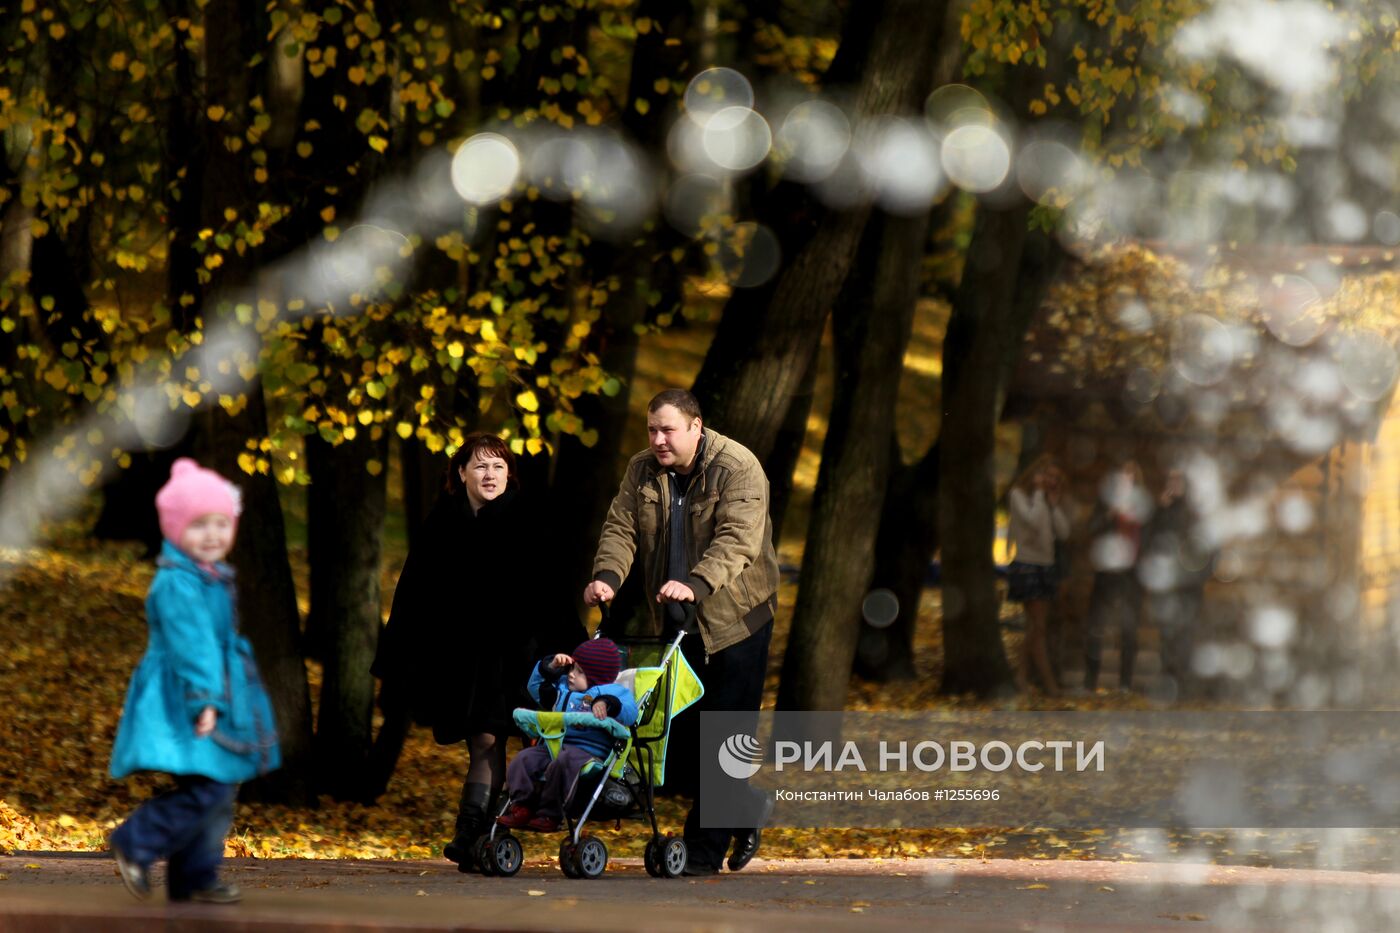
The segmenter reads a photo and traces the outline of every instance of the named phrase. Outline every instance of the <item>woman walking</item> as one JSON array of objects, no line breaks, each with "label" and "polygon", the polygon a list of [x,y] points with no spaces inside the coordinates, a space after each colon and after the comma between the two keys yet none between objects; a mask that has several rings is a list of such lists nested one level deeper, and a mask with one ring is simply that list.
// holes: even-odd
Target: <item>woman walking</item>
[{"label": "woman walking", "polygon": [[466,740],[470,756],[452,837],[443,854],[466,872],[475,868],[469,843],[489,824],[505,775],[507,737],[514,732],[511,715],[515,706],[534,705],[524,690],[534,663],[543,654],[569,650],[585,635],[566,593],[567,582],[548,578],[561,564],[546,557],[553,534],[539,508],[519,490],[514,458],[504,440],[492,433],[468,435],[451,459],[443,492],[403,568],[372,670],[383,682],[382,705],[403,704],[416,722],[431,727],[436,741],[444,746]]}]

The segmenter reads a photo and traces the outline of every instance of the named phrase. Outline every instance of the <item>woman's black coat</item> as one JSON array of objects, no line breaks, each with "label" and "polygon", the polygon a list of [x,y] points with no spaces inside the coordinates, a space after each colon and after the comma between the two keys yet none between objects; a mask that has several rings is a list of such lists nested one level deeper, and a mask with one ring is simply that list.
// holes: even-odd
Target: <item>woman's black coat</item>
[{"label": "woman's black coat", "polygon": [[473,514],[465,493],[442,496],[427,519],[399,577],[388,623],[382,632],[372,672],[384,681],[384,694],[406,704],[417,723],[431,727],[438,744],[449,744],[483,732],[504,736],[512,731],[511,710],[533,704],[524,688],[536,660],[547,653],[570,652],[586,635],[567,596],[569,582],[549,578],[566,564],[552,559],[554,531],[534,504],[512,487]]}]

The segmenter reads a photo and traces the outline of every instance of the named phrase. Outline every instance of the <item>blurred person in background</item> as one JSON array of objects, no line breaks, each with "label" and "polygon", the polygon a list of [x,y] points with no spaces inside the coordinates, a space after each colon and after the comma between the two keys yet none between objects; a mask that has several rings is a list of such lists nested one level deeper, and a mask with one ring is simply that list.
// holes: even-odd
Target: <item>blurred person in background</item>
[{"label": "blurred person in background", "polygon": [[1142,590],[1136,571],[1143,538],[1144,525],[1152,508],[1140,465],[1134,459],[1124,459],[1104,478],[1089,528],[1091,562],[1095,570],[1085,642],[1085,689],[1091,692],[1097,690],[1105,633],[1111,625],[1119,629],[1119,690],[1128,690],[1132,687],[1142,611]]},{"label": "blurred person in background", "polygon": [[1069,520],[1061,504],[1066,478],[1050,456],[1044,455],[1035,460],[1013,484],[1008,496],[1009,520],[1008,537],[1015,550],[1013,560],[1008,569],[1008,599],[1023,604],[1026,621],[1018,680],[1023,691],[1028,691],[1031,681],[1037,678],[1046,696],[1059,696],[1058,682],[1050,658],[1048,632],[1049,608],[1058,593],[1061,577],[1056,558],[1056,543],[1067,541],[1070,531]]}]

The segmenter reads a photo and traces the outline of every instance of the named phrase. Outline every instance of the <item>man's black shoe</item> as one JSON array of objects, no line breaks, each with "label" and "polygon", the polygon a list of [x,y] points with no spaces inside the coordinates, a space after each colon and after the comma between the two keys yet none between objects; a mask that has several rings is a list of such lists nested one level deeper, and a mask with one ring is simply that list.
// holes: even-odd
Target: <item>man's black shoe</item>
[{"label": "man's black shoe", "polygon": [[742,870],[752,859],[758,850],[761,839],[761,829],[754,829],[735,837],[733,850],[727,861],[728,870],[735,872]]},{"label": "man's black shoe", "polygon": [[774,806],[774,799],[764,794],[755,828],[736,835],[733,849],[728,859],[727,864],[730,871],[741,871],[752,859],[758,850],[761,839],[761,831],[767,824],[772,814]]}]

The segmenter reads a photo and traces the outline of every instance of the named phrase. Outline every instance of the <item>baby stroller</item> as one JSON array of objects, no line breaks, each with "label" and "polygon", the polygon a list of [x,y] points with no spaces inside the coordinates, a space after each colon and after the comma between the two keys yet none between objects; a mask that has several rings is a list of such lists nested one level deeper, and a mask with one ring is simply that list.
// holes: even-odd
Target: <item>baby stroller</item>
[{"label": "baby stroller", "polygon": [[[599,878],[606,869],[609,854],[603,840],[582,831],[590,818],[596,820],[647,819],[653,835],[645,847],[644,864],[651,877],[681,877],[688,861],[684,839],[660,833],[655,816],[654,789],[664,782],[665,753],[672,718],[699,700],[705,690],[678,647],[687,633],[693,633],[694,609],[687,605],[687,623],[669,640],[665,637],[614,638],[624,653],[623,668],[616,681],[627,684],[637,699],[638,718],[631,729],[612,719],[600,720],[588,713],[545,712],[521,708],[514,711],[515,724],[527,735],[546,744],[555,758],[568,726],[601,729],[613,738],[612,750],[605,760],[593,759],[583,767],[566,797],[564,811],[567,836],[560,844],[558,858],[561,869],[568,878]],[[513,876],[523,865],[523,846],[510,830],[493,821],[489,833],[478,842],[477,857],[485,875]],[[602,624],[593,637],[598,638],[611,618],[604,603]],[[505,814],[512,801],[505,799],[498,814]]]}]

